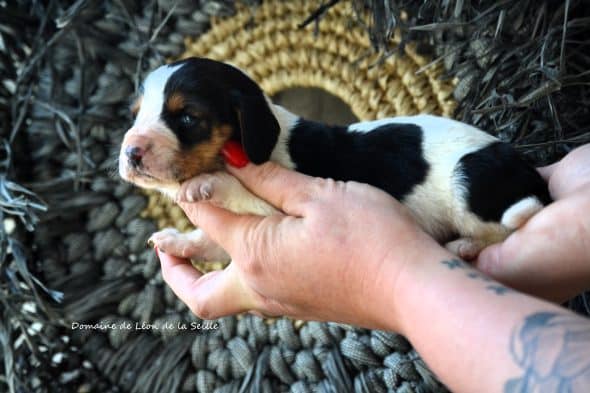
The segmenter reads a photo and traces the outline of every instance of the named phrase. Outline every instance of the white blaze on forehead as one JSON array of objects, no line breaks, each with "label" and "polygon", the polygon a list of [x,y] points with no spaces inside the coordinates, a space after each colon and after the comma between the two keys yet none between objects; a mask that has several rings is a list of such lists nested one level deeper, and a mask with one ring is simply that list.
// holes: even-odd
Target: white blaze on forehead
[{"label": "white blaze on forehead", "polygon": [[164,91],[167,82],[172,74],[182,67],[185,64],[179,64],[174,66],[164,65],[151,72],[144,81],[143,88],[143,95],[139,111],[134,125],[153,123],[159,120],[165,100]]}]

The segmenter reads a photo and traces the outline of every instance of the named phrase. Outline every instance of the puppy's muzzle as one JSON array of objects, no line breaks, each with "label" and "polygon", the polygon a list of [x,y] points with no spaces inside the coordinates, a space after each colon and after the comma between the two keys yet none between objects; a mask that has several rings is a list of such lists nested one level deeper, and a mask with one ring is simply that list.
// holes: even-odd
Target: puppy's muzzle
[{"label": "puppy's muzzle", "polygon": [[144,155],[145,151],[141,148],[137,146],[129,146],[125,148],[125,154],[127,158],[127,160],[130,166],[135,169],[140,167],[142,163],[142,159]]},{"label": "puppy's muzzle", "polygon": [[126,134],[122,144],[121,158],[125,159],[127,166],[132,169],[138,169],[145,164],[147,154],[153,144],[152,138],[150,138],[132,131],[133,129]]}]

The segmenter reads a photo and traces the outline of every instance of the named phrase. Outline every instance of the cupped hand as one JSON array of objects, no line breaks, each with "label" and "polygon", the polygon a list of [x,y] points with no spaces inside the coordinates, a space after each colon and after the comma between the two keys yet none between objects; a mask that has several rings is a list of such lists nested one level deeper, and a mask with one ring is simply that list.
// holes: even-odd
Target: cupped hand
[{"label": "cupped hand", "polygon": [[538,170],[548,183],[550,193],[554,201],[531,219],[526,224],[501,243],[493,245],[483,250],[475,263],[478,268],[498,280],[516,289],[551,300],[562,302],[590,288],[590,144],[574,150],[557,163]]},{"label": "cupped hand", "polygon": [[207,233],[231,255],[232,261],[225,270],[202,274],[194,269],[188,261],[160,253],[163,277],[177,295],[200,317],[213,318],[245,311],[266,315],[285,315],[302,319],[338,321],[376,328],[386,327],[377,315],[391,309],[396,279],[406,264],[411,263],[426,249],[440,247],[418,227],[405,208],[389,195],[373,187],[353,182],[340,182],[310,177],[290,171],[271,162],[260,166],[249,165],[242,169],[229,169],[246,187],[284,212],[267,217],[238,215],[205,202],[180,204],[190,219]]}]

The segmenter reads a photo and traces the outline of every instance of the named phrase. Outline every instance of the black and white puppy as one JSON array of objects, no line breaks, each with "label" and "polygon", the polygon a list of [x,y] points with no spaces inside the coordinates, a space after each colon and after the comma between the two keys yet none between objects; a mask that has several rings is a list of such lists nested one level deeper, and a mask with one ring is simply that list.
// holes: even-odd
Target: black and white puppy
[{"label": "black and white puppy", "polygon": [[[474,127],[450,119],[428,115],[390,118],[341,126],[330,126],[306,120],[272,103],[247,75],[233,66],[203,58],[191,58],[160,67],[148,75],[134,107],[136,120],[124,137],[119,158],[119,170],[122,178],[144,188],[159,190],[175,199],[181,192],[185,200],[206,199],[239,213],[272,214],[275,209],[252,194],[225,171],[220,151],[228,140],[235,140],[242,145],[250,161],[258,165],[269,160],[309,175],[345,181],[351,180],[370,184],[387,192],[407,206],[422,228],[461,257],[469,259],[475,257],[484,246],[502,240],[512,231],[518,228],[550,201],[546,184],[534,168],[528,165],[509,145]],[[166,229],[153,235],[151,241],[171,254],[202,260],[228,259],[228,255],[199,229],[184,235],[173,229]]]}]

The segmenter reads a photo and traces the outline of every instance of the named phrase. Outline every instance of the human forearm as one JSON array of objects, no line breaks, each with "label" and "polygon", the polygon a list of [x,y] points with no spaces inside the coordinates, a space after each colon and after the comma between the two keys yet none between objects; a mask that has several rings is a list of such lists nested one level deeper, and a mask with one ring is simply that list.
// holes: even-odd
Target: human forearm
[{"label": "human forearm", "polygon": [[[558,370],[568,368],[562,363],[571,335],[571,326],[575,325],[577,350],[590,354],[590,322],[556,306],[511,290],[488,278],[442,249],[434,248],[422,253],[421,259],[407,268],[398,279],[394,301],[396,318],[394,327],[408,338],[436,374],[454,391],[460,392],[485,391],[529,391],[509,388],[516,381],[527,377],[530,390],[537,384],[569,383]],[[578,373],[577,378],[590,378],[590,369]],[[534,381],[534,375],[542,375],[547,378],[543,381]]]}]

